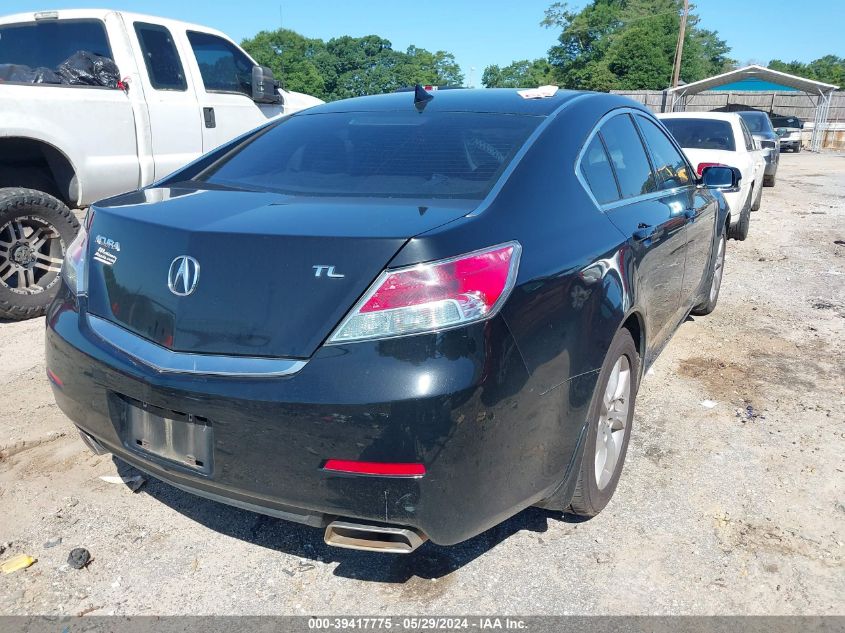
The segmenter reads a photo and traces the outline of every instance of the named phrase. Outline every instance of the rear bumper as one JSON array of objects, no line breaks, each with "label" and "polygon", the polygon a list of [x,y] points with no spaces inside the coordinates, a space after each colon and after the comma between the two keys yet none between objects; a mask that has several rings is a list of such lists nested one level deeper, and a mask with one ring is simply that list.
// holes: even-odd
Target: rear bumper
[{"label": "rear bumper", "polygon": [[[569,478],[597,374],[582,375],[541,396],[535,390],[508,329],[501,316],[482,324],[448,332],[387,341],[321,348],[296,375],[262,378],[162,374],[110,349],[88,329],[85,315],[63,291],[48,313],[46,349],[48,367],[62,384],[52,383],[57,404],[76,425],[109,451],[142,470],[187,491],[225,503],[318,527],[338,517],[416,527],[438,544],[454,544],[479,533],[548,496]],[[213,432],[213,466],[207,474],[140,451],[128,444],[121,409],[125,397],[175,412],[186,412],[209,419]],[[329,458],[381,462],[423,462],[427,473],[419,479],[345,475],[320,469]]]}]

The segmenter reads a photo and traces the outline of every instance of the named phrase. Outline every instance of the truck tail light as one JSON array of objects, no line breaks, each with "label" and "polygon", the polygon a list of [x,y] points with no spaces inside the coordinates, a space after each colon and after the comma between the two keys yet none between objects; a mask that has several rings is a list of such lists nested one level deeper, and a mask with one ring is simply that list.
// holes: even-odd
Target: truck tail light
[{"label": "truck tail light", "polygon": [[389,338],[450,328],[486,319],[494,315],[507,298],[516,280],[521,248],[515,241],[448,259],[399,269],[385,270],[343,320],[329,339],[328,343],[341,343],[364,340]]}]

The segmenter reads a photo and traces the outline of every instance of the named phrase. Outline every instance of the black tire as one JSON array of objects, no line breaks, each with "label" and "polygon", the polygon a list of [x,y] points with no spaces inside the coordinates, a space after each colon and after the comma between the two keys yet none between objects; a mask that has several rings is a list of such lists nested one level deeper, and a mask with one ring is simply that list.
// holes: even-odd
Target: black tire
[{"label": "black tire", "polygon": [[748,236],[750,224],[750,216],[752,208],[752,192],[751,190],[740,214],[739,219],[736,224],[732,225],[729,232],[729,237],[738,241],[744,241]]},{"label": "black tire", "polygon": [[776,183],[776,173],[771,175],[764,175],[763,184],[764,187],[774,187]]},{"label": "black tire", "polygon": [[758,187],[757,195],[755,199],[754,203],[751,208],[751,210],[757,212],[761,207],[763,186]]},{"label": "black tire", "polygon": [[0,193],[0,318],[20,320],[42,315],[57,292],[60,280],[60,269],[65,251],[78,232],[79,223],[66,205],[51,195],[33,189],[15,188],[1,188]]},{"label": "black tire", "polygon": [[[567,512],[584,517],[592,517],[598,514],[608,503],[614,492],[621,474],[630,438],[640,371],[640,359],[634,341],[628,329],[621,329],[615,336],[611,344],[600,372],[594,396],[590,409],[580,468],[574,493]],[[622,435],[614,468],[608,480],[599,489],[596,470],[596,449],[599,431],[600,418],[605,405],[603,404],[605,393],[616,363],[627,358],[630,389],[630,393],[627,398],[628,406],[623,429],[618,430]]]},{"label": "black tire", "polygon": [[800,153],[801,151],[801,145],[800,143],[795,146],[793,151],[796,153]]},{"label": "black tire", "polygon": [[723,227],[717,244],[716,251],[713,255],[708,278],[709,283],[706,300],[693,308],[691,314],[698,316],[702,316],[707,315],[713,312],[717,304],[724,270],[724,260],[726,248],[726,229]]}]

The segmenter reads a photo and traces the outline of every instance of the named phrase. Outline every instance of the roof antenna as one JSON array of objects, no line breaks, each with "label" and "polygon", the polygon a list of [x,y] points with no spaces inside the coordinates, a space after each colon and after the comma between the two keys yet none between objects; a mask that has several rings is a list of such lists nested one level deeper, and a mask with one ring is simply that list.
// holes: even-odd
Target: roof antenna
[{"label": "roof antenna", "polygon": [[427,105],[435,96],[425,90],[420,84],[416,84],[415,89],[414,104],[416,109],[421,113]]}]

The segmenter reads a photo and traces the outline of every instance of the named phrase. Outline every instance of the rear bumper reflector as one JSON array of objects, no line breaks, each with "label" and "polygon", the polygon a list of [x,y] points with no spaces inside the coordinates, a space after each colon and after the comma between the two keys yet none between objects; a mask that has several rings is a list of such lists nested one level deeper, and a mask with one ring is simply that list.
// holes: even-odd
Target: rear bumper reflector
[{"label": "rear bumper reflector", "polygon": [[369,462],[346,460],[328,459],[323,466],[322,470],[341,473],[376,476],[420,478],[426,474],[425,465],[418,463],[391,463]]}]

